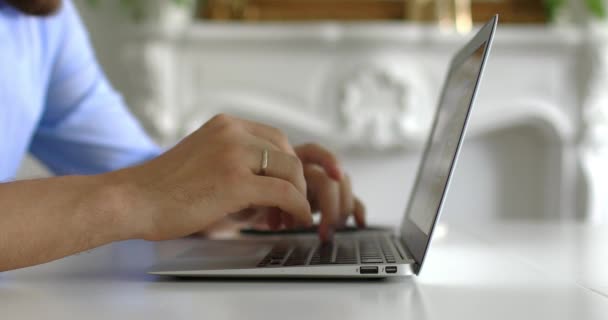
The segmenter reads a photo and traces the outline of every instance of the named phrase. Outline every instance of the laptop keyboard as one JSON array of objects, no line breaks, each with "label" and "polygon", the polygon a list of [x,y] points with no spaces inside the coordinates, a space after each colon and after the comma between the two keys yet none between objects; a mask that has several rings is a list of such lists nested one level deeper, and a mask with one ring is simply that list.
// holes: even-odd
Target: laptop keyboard
[{"label": "laptop keyboard", "polygon": [[394,245],[385,237],[369,237],[346,238],[336,239],[330,243],[321,243],[317,241],[304,242],[280,243],[276,245],[258,265],[258,267],[294,266],[317,265],[365,264],[396,263],[395,254],[400,254],[394,249]]}]

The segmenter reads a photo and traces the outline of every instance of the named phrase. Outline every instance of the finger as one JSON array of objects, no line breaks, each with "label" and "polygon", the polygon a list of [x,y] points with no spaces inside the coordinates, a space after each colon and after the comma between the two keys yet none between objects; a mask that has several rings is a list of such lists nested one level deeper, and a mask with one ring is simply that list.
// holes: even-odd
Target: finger
[{"label": "finger", "polygon": [[[307,190],[301,161],[297,157],[278,150],[266,148],[268,152],[267,159],[267,165],[264,171],[265,176],[273,177],[285,180],[291,183],[304,195],[306,195]],[[258,144],[262,145],[262,148],[256,146],[252,147],[249,163],[250,168],[254,174],[259,174],[262,166],[263,149],[265,145],[262,141],[257,141]]]},{"label": "finger", "polygon": [[250,220],[259,214],[259,209],[253,208],[248,208],[239,212],[231,214],[230,218],[231,218],[236,221],[241,222],[245,221]]},{"label": "finger", "polygon": [[307,187],[308,185],[307,191],[307,195],[309,203],[311,207],[311,211],[313,214],[319,211],[320,210],[319,205],[319,203],[315,193],[309,191],[310,187],[308,181],[307,183]]},{"label": "finger", "polygon": [[364,228],[366,225],[366,219],[365,217],[366,211],[365,207],[361,201],[357,198],[355,198],[354,203],[354,209],[353,213],[357,227]]},{"label": "finger", "polygon": [[267,213],[267,222],[268,226],[270,229],[275,231],[279,229],[281,225],[281,211],[277,208],[269,208],[268,212]]},{"label": "finger", "polygon": [[297,155],[303,163],[312,163],[317,164],[324,168],[327,173],[335,180],[340,180],[342,177],[342,171],[340,168],[339,163],[335,155],[326,149],[316,144],[305,144],[296,147],[295,151]]},{"label": "finger", "polygon": [[307,226],[312,225],[312,217],[309,204],[305,196],[297,190],[295,186],[287,181],[277,178],[265,176],[256,176],[249,178],[252,180],[243,182],[250,186],[245,191],[245,195],[252,206],[259,206],[280,208],[283,212],[287,213],[299,224]]},{"label": "finger", "polygon": [[339,220],[340,198],[339,184],[330,178],[322,168],[316,165],[307,165],[304,169],[306,179],[308,182],[309,192],[314,193],[319,205],[321,213],[321,219],[319,227],[319,234],[322,241],[331,241],[335,227]]},{"label": "finger", "polygon": [[354,212],[355,203],[354,198],[352,191],[352,187],[351,182],[349,176],[345,174],[340,181],[340,198],[341,202],[340,209],[340,217],[339,221],[338,226],[344,226],[346,223],[350,215],[352,215]]},{"label": "finger", "polygon": [[282,224],[288,229],[294,228],[296,224],[295,223],[294,219],[288,214],[284,212],[281,212],[281,216]]},{"label": "finger", "polygon": [[287,136],[280,130],[276,128],[263,124],[247,120],[239,119],[242,123],[247,131],[251,134],[267,141],[271,143],[280,150],[292,155],[296,154],[293,148],[289,143]]}]

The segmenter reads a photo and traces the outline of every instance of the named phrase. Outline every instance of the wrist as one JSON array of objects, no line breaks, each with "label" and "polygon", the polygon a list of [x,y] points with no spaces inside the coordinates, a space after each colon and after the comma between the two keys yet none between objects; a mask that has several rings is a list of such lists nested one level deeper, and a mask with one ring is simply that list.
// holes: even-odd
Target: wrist
[{"label": "wrist", "polygon": [[95,188],[93,204],[104,214],[102,215],[108,219],[102,223],[107,226],[108,236],[113,241],[117,241],[141,238],[141,233],[138,229],[137,216],[135,213],[137,209],[137,195],[136,186],[126,176],[123,171],[118,171],[96,176],[99,178]]}]

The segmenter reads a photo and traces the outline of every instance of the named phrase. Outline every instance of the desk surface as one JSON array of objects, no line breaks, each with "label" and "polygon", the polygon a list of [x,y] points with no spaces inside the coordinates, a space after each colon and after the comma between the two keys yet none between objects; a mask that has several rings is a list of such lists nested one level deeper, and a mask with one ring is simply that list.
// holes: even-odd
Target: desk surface
[{"label": "desk surface", "polygon": [[545,273],[557,277],[566,277],[574,282],[599,294],[608,297],[608,226],[594,226],[581,223],[539,222],[511,222],[509,223],[484,223],[483,228],[475,228],[461,224],[455,224],[455,228],[462,230],[491,246],[501,253],[512,256],[521,261],[543,271]]},{"label": "desk surface", "polygon": [[[390,316],[411,319],[608,319],[608,275],[605,245],[608,237],[601,229],[572,224],[561,225],[539,224],[495,224],[485,229],[472,231],[450,225],[446,235],[436,238],[421,277],[396,280],[375,281],[235,280],[176,280],[146,275],[143,271],[158,256],[172,255],[196,238],[155,244],[142,241],[129,241],[105,246],[92,251],[43,265],[0,274],[0,312],[4,319],[56,319],[75,318],[98,319],[119,318],[172,319],[177,318],[234,319],[385,319]],[[586,261],[580,265],[574,261]]]}]

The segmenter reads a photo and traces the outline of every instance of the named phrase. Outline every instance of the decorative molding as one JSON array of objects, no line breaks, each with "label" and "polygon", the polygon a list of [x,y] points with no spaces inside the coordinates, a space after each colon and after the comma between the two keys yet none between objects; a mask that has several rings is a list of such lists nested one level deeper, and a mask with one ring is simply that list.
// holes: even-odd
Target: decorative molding
[{"label": "decorative molding", "polygon": [[[181,36],[183,42],[188,45],[199,45],[203,43],[243,43],[247,44],[256,43],[307,43],[318,46],[338,43],[395,44],[426,47],[431,46],[446,46],[456,48],[468,39],[469,35],[463,35],[451,32],[441,32],[436,26],[403,22],[372,22],[358,23],[354,22],[300,23],[296,22],[282,23],[261,23],[255,24],[245,23],[205,22],[197,22],[187,28]],[[565,25],[555,26],[520,26],[512,25],[502,26],[499,33],[500,41],[495,42],[495,47],[523,48],[527,49],[531,48],[560,47],[581,44],[580,32],[578,28]]]},{"label": "decorative molding", "polygon": [[343,85],[339,106],[343,128],[351,140],[355,147],[378,149],[401,147],[408,147],[421,144],[430,126],[434,110],[428,88],[428,83],[422,75],[426,73],[407,61],[414,60],[405,58],[399,62],[370,63],[357,69],[351,78],[347,79]]}]

